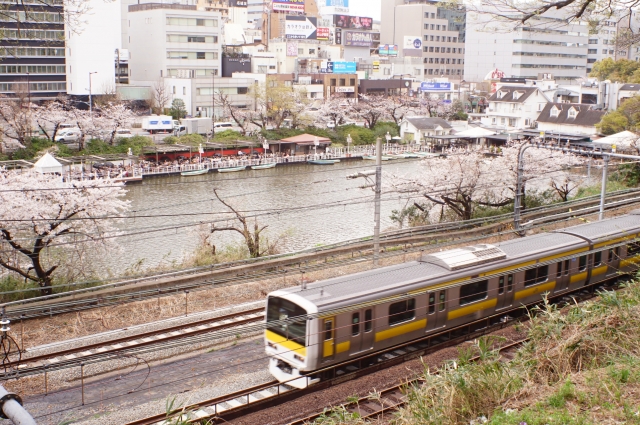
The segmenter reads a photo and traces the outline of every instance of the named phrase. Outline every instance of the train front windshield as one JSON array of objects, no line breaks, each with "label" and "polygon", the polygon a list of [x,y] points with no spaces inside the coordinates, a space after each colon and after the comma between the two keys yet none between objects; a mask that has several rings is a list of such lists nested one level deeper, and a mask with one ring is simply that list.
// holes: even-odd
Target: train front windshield
[{"label": "train front windshield", "polygon": [[[268,299],[267,314],[267,328],[271,331],[290,340],[295,341],[305,346],[306,326],[306,312],[303,308],[288,300],[276,297],[271,297]],[[287,323],[282,323],[288,319],[295,320]],[[300,319],[296,320],[294,318]]]}]

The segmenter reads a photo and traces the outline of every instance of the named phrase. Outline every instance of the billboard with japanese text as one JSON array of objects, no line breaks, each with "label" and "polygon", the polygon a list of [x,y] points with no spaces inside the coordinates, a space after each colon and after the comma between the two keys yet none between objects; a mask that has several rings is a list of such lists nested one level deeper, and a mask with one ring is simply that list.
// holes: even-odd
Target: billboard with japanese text
[{"label": "billboard with japanese text", "polygon": [[384,44],[385,45],[380,45],[379,50],[379,55],[384,56],[397,56],[398,54],[398,45],[394,45]]},{"label": "billboard with japanese text", "polygon": [[313,17],[299,16],[287,15],[285,23],[285,37],[288,39],[317,39],[317,18]]},{"label": "billboard with japanese text", "polygon": [[330,28],[326,27],[318,27],[317,30],[317,39],[320,40],[329,40],[330,36]]},{"label": "billboard with japanese text", "polygon": [[349,0],[326,0],[326,6],[349,7]]},{"label": "billboard with japanese text", "polygon": [[334,15],[334,25],[339,28],[351,29],[372,30],[373,19],[368,17],[361,17],[345,15]]},{"label": "billboard with japanese text", "polygon": [[344,46],[366,47],[370,47],[373,43],[373,37],[372,33],[361,32],[349,31],[345,31],[343,36],[344,42]]},{"label": "billboard with japanese text", "polygon": [[420,88],[421,91],[451,91],[451,83],[449,82],[422,82]]},{"label": "billboard with japanese text", "polygon": [[272,11],[297,12],[305,12],[305,5],[304,0],[272,0]]}]

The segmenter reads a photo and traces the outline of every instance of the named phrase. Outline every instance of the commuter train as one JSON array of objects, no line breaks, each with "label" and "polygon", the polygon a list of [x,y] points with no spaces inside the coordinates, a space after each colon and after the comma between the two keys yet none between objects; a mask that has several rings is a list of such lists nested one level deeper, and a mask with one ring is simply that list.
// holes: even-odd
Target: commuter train
[{"label": "commuter train", "polygon": [[626,215],[551,232],[533,235],[492,245],[478,245],[421,255],[420,260],[363,272],[273,292],[268,295],[266,311],[265,350],[270,359],[269,371],[277,379],[300,389],[319,380],[314,371],[436,332],[505,311],[541,300],[542,294],[547,293],[554,297],[585,286],[614,278],[621,272],[630,272],[637,269],[636,264],[640,259],[640,209]]}]

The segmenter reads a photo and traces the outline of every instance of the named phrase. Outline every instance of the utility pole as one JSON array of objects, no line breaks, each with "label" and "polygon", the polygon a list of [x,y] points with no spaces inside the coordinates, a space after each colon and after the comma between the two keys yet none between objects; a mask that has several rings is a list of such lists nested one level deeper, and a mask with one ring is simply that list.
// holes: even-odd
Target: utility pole
[{"label": "utility pole", "polygon": [[604,220],[604,202],[606,194],[606,190],[608,171],[608,166],[610,158],[609,155],[603,155],[604,164],[603,162],[602,181],[601,194],[600,203],[599,216],[599,220]]},{"label": "utility pole", "polygon": [[211,115],[212,125],[212,142],[215,136],[215,69],[211,71],[212,77],[212,111]]},{"label": "utility pole", "polygon": [[374,201],[375,205],[374,220],[375,224],[374,231],[374,239],[373,237],[374,247],[373,258],[374,266],[378,265],[380,245],[379,237],[380,231],[380,213],[381,191],[381,173],[382,151],[382,144],[381,139],[379,136],[376,140],[376,166],[375,194]]},{"label": "utility pole", "polygon": [[523,237],[525,233],[521,227],[521,216],[522,192],[524,168],[524,152],[532,145],[528,144],[523,144],[519,149],[517,169],[517,183],[515,196],[514,203],[514,228],[517,234]]},{"label": "utility pole", "polygon": [[92,75],[98,72],[89,72],[89,105],[90,117],[92,120]]}]

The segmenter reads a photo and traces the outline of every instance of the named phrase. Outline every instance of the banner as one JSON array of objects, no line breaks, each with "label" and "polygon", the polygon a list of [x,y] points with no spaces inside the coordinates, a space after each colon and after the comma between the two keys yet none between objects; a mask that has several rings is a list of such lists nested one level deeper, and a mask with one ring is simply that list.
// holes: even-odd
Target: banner
[{"label": "banner", "polygon": [[345,15],[334,15],[334,25],[339,28],[351,29],[372,30],[373,19],[368,17],[361,17]]},{"label": "banner", "polygon": [[285,37],[288,39],[317,39],[317,18],[313,17],[287,15],[285,25]]},{"label": "banner", "polygon": [[404,49],[421,49],[422,47],[422,42],[420,37],[410,36],[404,36],[403,50]]},{"label": "banner", "polygon": [[422,82],[420,88],[421,91],[451,91],[451,83],[447,82],[438,83],[436,82]]},{"label": "banner", "polygon": [[344,45],[346,46],[367,47],[371,47],[373,40],[372,33],[361,32],[349,31],[345,31],[344,40]]},{"label": "banner", "polygon": [[394,45],[384,44],[385,45],[380,45],[379,50],[379,55],[384,56],[397,56],[398,54],[398,45]]},{"label": "banner", "polygon": [[326,0],[326,6],[332,6],[345,7],[349,7],[349,0]]},{"label": "banner", "polygon": [[338,74],[356,74],[356,62],[347,62],[341,61],[339,62],[328,62],[327,68],[330,72]]},{"label": "banner", "polygon": [[304,13],[305,7],[304,0],[272,0],[272,11],[296,12],[300,12]]},{"label": "banner", "polygon": [[287,42],[287,46],[286,55],[288,57],[297,57],[298,55],[298,42],[293,41],[295,42]]},{"label": "banner", "polygon": [[326,27],[318,27],[317,30],[317,39],[320,40],[329,40],[330,36],[330,28]]}]

